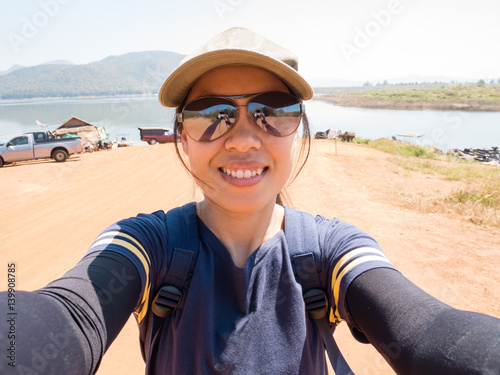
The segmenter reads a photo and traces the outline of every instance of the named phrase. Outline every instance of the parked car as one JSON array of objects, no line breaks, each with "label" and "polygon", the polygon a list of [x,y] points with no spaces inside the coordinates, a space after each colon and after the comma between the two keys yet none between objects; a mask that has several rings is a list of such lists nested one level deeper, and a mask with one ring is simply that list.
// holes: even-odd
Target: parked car
[{"label": "parked car", "polygon": [[71,154],[79,153],[83,150],[80,137],[58,139],[50,132],[35,132],[31,133],[26,133],[20,136],[15,137],[8,141],[0,145],[0,167],[6,164],[18,161],[32,160],[36,159],[51,158],[58,162],[64,162]]},{"label": "parked car", "polygon": [[122,133],[124,134],[117,134],[116,137],[117,147],[124,147],[133,146],[133,142],[131,138],[130,134],[126,133],[128,134]]},{"label": "parked car", "polygon": [[139,127],[141,139],[141,141],[145,141],[152,145],[159,143],[165,143],[174,141],[174,134],[171,130],[167,128],[155,127]]},{"label": "parked car", "polygon": [[315,139],[327,139],[329,137],[330,129],[328,129],[328,130],[324,132],[320,131],[316,132],[315,135]]}]

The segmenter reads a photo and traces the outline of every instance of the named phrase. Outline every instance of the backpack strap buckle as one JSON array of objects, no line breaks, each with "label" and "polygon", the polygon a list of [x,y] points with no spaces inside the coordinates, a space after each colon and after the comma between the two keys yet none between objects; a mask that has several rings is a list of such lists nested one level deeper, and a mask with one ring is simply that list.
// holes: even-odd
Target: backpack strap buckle
[{"label": "backpack strap buckle", "polygon": [[161,287],[153,301],[152,306],[152,312],[157,316],[161,318],[165,318],[171,315],[176,309],[180,303],[182,299],[182,292],[177,288],[170,285]]},{"label": "backpack strap buckle", "polygon": [[303,295],[305,303],[306,311],[309,317],[316,320],[322,318],[326,315],[328,310],[328,306],[327,297],[324,291],[320,289],[311,289]]}]

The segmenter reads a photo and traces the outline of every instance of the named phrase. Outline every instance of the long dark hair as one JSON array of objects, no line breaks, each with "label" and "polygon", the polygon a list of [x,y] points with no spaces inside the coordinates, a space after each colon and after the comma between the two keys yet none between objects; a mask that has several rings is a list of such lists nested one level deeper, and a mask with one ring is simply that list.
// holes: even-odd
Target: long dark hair
[{"label": "long dark hair", "polygon": [[[291,205],[292,203],[286,189],[297,177],[302,170],[309,157],[312,143],[309,122],[305,112],[302,117],[302,137],[299,138],[300,143],[298,156],[293,173],[292,172],[293,177],[289,181],[287,185],[279,193],[276,198],[276,203],[282,206],[287,205]],[[177,156],[181,164],[191,177],[196,181],[203,184],[207,184],[193,173],[188,166],[181,152],[181,142],[180,135],[182,131],[182,123],[178,122],[176,113],[174,121],[174,135],[173,139]],[[183,106],[181,105],[176,112],[180,111]]]}]

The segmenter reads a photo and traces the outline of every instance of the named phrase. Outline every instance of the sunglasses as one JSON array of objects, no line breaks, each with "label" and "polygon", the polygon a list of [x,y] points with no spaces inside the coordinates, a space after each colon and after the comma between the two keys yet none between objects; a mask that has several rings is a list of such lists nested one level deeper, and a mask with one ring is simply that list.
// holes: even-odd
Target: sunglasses
[{"label": "sunglasses", "polygon": [[[177,119],[187,133],[189,137],[198,142],[208,142],[218,139],[229,131],[237,121],[240,107],[247,107],[248,113],[256,125],[264,131],[274,136],[285,137],[295,132],[299,125],[304,109],[303,104],[293,95],[282,92],[267,92],[263,93],[233,96],[209,97],[202,97],[187,103],[177,115]],[[238,105],[231,99],[244,99],[250,98],[246,105]]]}]

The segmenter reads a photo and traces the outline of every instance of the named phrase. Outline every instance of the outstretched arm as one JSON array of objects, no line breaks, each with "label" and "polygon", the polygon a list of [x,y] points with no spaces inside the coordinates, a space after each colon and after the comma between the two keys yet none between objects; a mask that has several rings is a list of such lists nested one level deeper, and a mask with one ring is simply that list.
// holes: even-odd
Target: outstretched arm
[{"label": "outstretched arm", "polygon": [[[12,373],[55,374],[93,374],[97,369],[103,355],[122,328],[136,305],[141,291],[141,279],[135,266],[125,257],[114,252],[105,251],[85,256],[77,265],[62,277],[43,288],[33,292],[16,292],[16,325],[15,340],[15,369],[7,364],[0,372],[9,374],[11,369]],[[7,293],[0,293],[0,305],[3,310],[7,305]],[[8,328],[3,321],[1,327],[1,337],[6,338]]]},{"label": "outstretched arm", "polygon": [[457,310],[439,301],[419,288],[394,269],[378,268],[366,272],[357,277],[348,288],[346,296],[347,309],[356,325],[383,356],[398,374],[500,374],[500,320],[483,314]]}]

